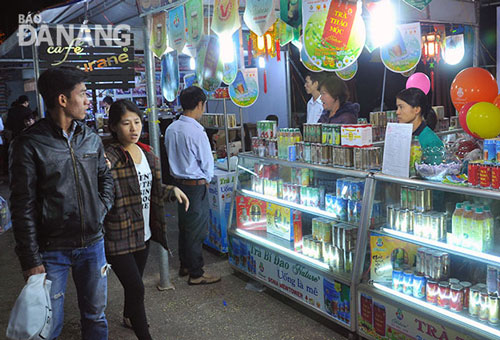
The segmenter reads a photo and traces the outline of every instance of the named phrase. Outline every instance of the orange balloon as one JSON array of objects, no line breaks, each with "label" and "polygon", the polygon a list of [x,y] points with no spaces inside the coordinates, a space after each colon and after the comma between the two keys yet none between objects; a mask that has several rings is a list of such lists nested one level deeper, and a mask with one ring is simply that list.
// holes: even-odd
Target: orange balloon
[{"label": "orange balloon", "polygon": [[500,95],[499,95],[494,99],[493,103],[496,107],[500,108]]},{"label": "orange balloon", "polygon": [[491,73],[484,69],[477,67],[469,67],[459,72],[454,79],[451,85],[450,92],[452,102],[458,112],[462,107],[462,106],[469,102],[492,102],[498,94],[498,86],[495,79]]}]

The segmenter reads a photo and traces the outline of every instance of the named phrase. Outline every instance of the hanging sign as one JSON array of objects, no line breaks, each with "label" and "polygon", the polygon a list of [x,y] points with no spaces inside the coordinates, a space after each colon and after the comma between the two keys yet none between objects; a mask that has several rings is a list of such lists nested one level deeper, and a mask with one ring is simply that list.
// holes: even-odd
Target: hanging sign
[{"label": "hanging sign", "polygon": [[239,4],[238,0],[215,0],[214,7],[214,11],[212,20],[211,29],[218,35],[225,34],[232,35],[241,25],[238,10]]},{"label": "hanging sign", "polygon": [[227,85],[229,85],[233,83],[236,77],[238,71],[238,67],[237,58],[233,58],[233,61],[228,63],[224,63],[223,66],[223,76],[222,81]]},{"label": "hanging sign", "polygon": [[161,59],[161,90],[162,94],[167,101],[171,102],[175,100],[178,94],[179,88],[179,80],[178,55],[176,51],[174,51],[163,55]]},{"label": "hanging sign", "polygon": [[185,74],[185,75],[183,79],[184,84],[184,88],[187,88],[194,85],[198,86],[197,82],[196,75],[195,73],[194,73]]},{"label": "hanging sign", "polygon": [[152,51],[157,58],[161,58],[161,57],[165,52],[167,48],[166,17],[166,12],[158,12],[160,13],[153,14],[152,17],[150,31],[150,47]]},{"label": "hanging sign", "polygon": [[338,48],[345,48],[349,39],[356,12],[357,5],[346,2],[342,3],[338,1],[331,1],[327,16],[326,22],[323,31],[323,39],[328,43]]},{"label": "hanging sign", "polygon": [[229,87],[229,94],[232,102],[236,105],[240,107],[248,107],[252,105],[257,99],[259,94],[258,75],[258,68],[248,68],[239,70],[233,83]]},{"label": "hanging sign", "polygon": [[358,69],[358,66],[357,59],[354,63],[347,67],[341,70],[335,71],[336,75],[341,79],[345,81],[351,80],[356,74]]},{"label": "hanging sign", "polygon": [[136,0],[136,2],[141,13],[148,12],[166,4],[166,0]]},{"label": "hanging sign", "polygon": [[223,76],[223,63],[219,56],[220,50],[219,40],[216,36],[210,35],[212,36],[204,36],[200,42],[196,63],[196,72],[198,83],[205,90],[210,92],[215,90],[220,86]]},{"label": "hanging sign", "polygon": [[420,25],[417,21],[416,23],[404,24],[398,25],[395,31],[395,37],[392,42],[380,48],[380,54],[383,64],[390,70],[397,73],[401,73],[408,72],[416,66],[420,60],[421,56],[421,34]]},{"label": "hanging sign", "polygon": [[283,46],[292,41],[294,37],[294,31],[293,27],[287,24],[283,21],[279,19],[278,18],[277,25],[277,37],[279,40],[280,46]]},{"label": "hanging sign", "polygon": [[[301,48],[300,51],[300,59],[302,63],[309,71],[316,72],[322,72],[323,70],[311,62],[311,61],[306,53],[304,48]],[[301,39],[302,45],[303,47],[303,37],[301,37]]]},{"label": "hanging sign", "polygon": [[297,28],[301,25],[302,19],[302,0],[280,0],[280,17],[282,21],[291,26]]},{"label": "hanging sign", "polygon": [[431,2],[433,0],[403,0],[405,3],[418,10],[421,11],[427,7]]},{"label": "hanging sign", "polygon": [[304,44],[305,50],[311,62],[320,68],[327,71],[334,71],[343,69],[355,62],[361,53],[365,43],[366,33],[364,22],[359,13],[355,17],[353,22],[350,36],[345,47],[338,47],[325,40],[323,36],[328,18],[330,0],[305,0],[302,7],[303,9]]},{"label": "hanging sign", "polygon": [[201,39],[203,32],[203,5],[202,0],[189,0],[185,5],[186,29],[187,32],[186,37],[186,46],[188,53],[191,57],[196,57],[196,47]]},{"label": "hanging sign", "polygon": [[274,23],[276,19],[274,8],[274,0],[247,0],[245,9],[243,17],[244,21],[248,28],[259,36],[262,36]]},{"label": "hanging sign", "polygon": [[168,12],[168,19],[167,23],[168,29],[168,40],[169,46],[175,50],[179,53],[182,53],[182,51],[186,42],[186,34],[184,14],[184,6],[180,6],[173,9]]}]

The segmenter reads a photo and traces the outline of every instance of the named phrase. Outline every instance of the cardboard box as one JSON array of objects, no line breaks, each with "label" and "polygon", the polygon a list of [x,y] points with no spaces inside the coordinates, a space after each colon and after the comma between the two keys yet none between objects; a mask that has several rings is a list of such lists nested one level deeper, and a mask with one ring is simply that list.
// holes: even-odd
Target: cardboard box
[{"label": "cardboard box", "polygon": [[302,227],[301,212],[297,211],[271,203],[268,203],[266,211],[267,223],[267,232],[284,239],[294,242],[294,247],[299,248],[302,243]]},{"label": "cardboard box", "polygon": [[209,213],[210,215],[207,238],[205,240],[205,244],[219,251],[220,252],[227,253],[228,247],[227,224],[229,219],[230,209],[235,178],[235,172],[228,172],[220,169],[216,169],[212,180],[208,189]]},{"label": "cardboard box", "polygon": [[368,147],[372,146],[372,125],[368,124],[353,124],[351,125],[342,125],[341,130],[341,145],[349,147]]},{"label": "cardboard box", "polygon": [[250,230],[266,230],[267,219],[266,218],[266,202],[254,198],[243,196],[236,196],[236,215],[237,227],[241,229]]}]

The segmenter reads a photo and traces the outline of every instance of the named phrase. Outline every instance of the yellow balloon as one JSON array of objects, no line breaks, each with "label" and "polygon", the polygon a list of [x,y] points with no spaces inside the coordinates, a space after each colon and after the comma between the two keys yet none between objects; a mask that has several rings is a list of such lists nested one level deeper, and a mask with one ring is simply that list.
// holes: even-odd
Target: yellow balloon
[{"label": "yellow balloon", "polygon": [[493,104],[488,102],[480,102],[473,105],[469,110],[466,117],[467,125],[470,131],[476,134],[482,138],[493,138],[497,137],[500,133],[500,109]]}]

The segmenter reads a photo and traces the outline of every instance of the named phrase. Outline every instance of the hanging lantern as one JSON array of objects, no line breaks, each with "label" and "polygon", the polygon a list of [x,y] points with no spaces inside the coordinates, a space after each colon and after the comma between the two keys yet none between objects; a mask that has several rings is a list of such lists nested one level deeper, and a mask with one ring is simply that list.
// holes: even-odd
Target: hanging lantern
[{"label": "hanging lantern", "polygon": [[267,56],[276,57],[276,50],[277,28],[276,23],[268,29],[265,34],[261,36],[257,36],[254,32],[250,31],[250,38],[253,44],[253,51],[252,53],[254,58],[262,55]]},{"label": "hanging lantern", "polygon": [[423,46],[422,61],[425,63],[432,62],[434,61],[439,62],[441,55],[441,36],[435,32],[431,32],[421,37],[422,39]]}]

